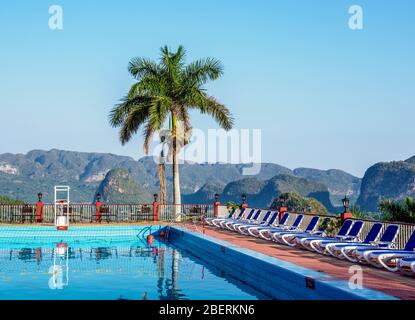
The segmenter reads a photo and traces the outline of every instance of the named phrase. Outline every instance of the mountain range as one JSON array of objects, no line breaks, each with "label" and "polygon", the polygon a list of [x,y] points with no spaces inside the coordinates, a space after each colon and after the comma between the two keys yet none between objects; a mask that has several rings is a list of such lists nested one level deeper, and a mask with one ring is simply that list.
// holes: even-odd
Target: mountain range
[{"label": "mountain range", "polygon": [[[229,201],[240,202],[241,193],[247,193],[250,204],[263,207],[270,205],[280,193],[295,193],[304,197],[309,197],[319,200],[330,211],[336,211],[341,205],[341,199],[346,193],[363,211],[374,212],[378,210],[378,204],[381,199],[401,199],[407,196],[415,197],[415,157],[402,161],[382,162],[375,164],[368,169],[362,179],[340,170],[320,170],[309,168],[298,168],[293,170],[273,163],[263,163],[259,174],[255,176],[244,176],[243,171],[248,165],[236,164],[201,164],[185,163],[180,166],[181,174],[181,184],[184,203],[211,203],[217,191],[220,195],[222,203]],[[152,201],[152,194],[159,192],[159,182],[156,164],[152,157],[144,157],[138,160],[129,157],[106,153],[90,153],[58,150],[54,149],[49,151],[34,150],[24,154],[14,154],[8,153],[0,155],[0,195],[28,202],[35,202],[37,193],[41,191],[46,202],[53,202],[53,185],[71,185],[71,199],[75,202],[92,202],[97,192],[101,192],[110,201],[133,202]],[[171,165],[166,165],[166,175],[168,194],[172,192],[172,174]]]},{"label": "mountain range", "polygon": [[[49,151],[34,150],[24,154],[12,154],[8,153],[0,155],[0,195],[31,202],[36,201],[36,194],[41,191],[46,202],[53,202],[53,185],[71,185],[71,197],[74,202],[92,202],[97,191],[107,194],[106,184],[115,180],[125,180],[139,195],[128,200],[150,199],[150,195],[158,193],[159,183],[156,163],[152,157],[143,157],[137,161],[130,157],[104,153],[88,153],[53,149]],[[186,162],[180,165],[182,194],[184,203],[197,203],[211,201],[216,192],[221,194],[222,201],[232,200],[239,201],[242,193],[247,193],[252,203],[259,206],[268,206],[280,192],[296,192],[304,196],[314,196],[330,209],[340,205],[339,199],[347,193],[354,198],[358,198],[361,180],[341,170],[322,170],[302,168],[293,170],[273,163],[262,163],[260,174],[248,177],[243,175],[243,169],[250,165],[238,164],[198,164]],[[171,165],[166,165],[166,181],[168,192],[171,195],[172,185]],[[123,169],[123,171],[112,171],[115,169]]]}]

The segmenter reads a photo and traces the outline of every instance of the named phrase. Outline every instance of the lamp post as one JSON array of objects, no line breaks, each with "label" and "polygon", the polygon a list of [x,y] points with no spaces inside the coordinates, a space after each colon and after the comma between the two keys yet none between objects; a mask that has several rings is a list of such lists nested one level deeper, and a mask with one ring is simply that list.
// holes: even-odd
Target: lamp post
[{"label": "lamp post", "polygon": [[242,200],[241,209],[247,208],[248,206],[247,202],[246,204],[247,198],[247,197],[246,193],[243,193],[242,196]]},{"label": "lamp post", "polygon": [[350,207],[350,199],[349,199],[346,194],[345,198],[342,199],[343,207],[344,207],[344,211],[341,215],[341,221],[343,224],[345,220],[353,218],[353,216],[349,209]]},{"label": "lamp post", "polygon": [[159,207],[158,198],[158,194],[154,194],[153,197],[154,197],[153,208],[153,221],[158,221],[159,219]]},{"label": "lamp post", "polygon": [[219,205],[220,207],[219,194],[217,193],[215,193],[214,198],[215,196],[214,209],[214,216],[216,219],[219,215]]},{"label": "lamp post", "polygon": [[349,212],[350,201],[349,198],[348,199],[346,195],[345,198],[342,199],[342,201],[344,209],[344,213]]},{"label": "lamp post", "polygon": [[99,223],[101,222],[102,213],[101,212],[102,203],[101,200],[101,193],[97,193],[96,197],[96,201],[95,205],[96,209],[96,222]]},{"label": "lamp post", "polygon": [[42,222],[43,208],[43,202],[42,200],[43,196],[42,192],[39,192],[37,196],[38,196],[38,201],[36,207],[36,221],[37,223],[41,223]]}]

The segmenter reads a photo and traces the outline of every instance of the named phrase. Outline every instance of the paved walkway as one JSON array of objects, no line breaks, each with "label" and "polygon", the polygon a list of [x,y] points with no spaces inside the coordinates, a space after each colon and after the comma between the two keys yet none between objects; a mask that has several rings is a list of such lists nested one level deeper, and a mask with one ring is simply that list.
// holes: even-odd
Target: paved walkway
[{"label": "paved walkway", "polygon": [[[326,256],[300,249],[290,247],[251,237],[245,236],[225,230],[219,230],[212,227],[192,226],[188,226],[188,228],[199,232],[203,232],[207,235],[249,249],[292,263],[320,272],[327,274],[340,280],[347,280],[350,278],[349,269],[352,264],[329,256]],[[413,278],[366,266],[362,266],[364,275],[363,282],[364,287],[380,291],[398,298],[408,300],[415,300],[415,278]]]}]

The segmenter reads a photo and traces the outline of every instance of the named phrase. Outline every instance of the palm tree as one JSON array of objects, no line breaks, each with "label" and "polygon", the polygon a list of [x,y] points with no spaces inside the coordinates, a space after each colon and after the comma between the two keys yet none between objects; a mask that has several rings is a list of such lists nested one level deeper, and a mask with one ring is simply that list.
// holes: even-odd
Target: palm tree
[{"label": "palm tree", "polygon": [[223,67],[217,59],[207,58],[195,61],[189,64],[185,64],[185,49],[180,45],[176,52],[172,52],[165,45],[161,50],[160,62],[138,57],[130,61],[128,69],[130,73],[137,81],[130,89],[126,97],[110,111],[110,122],[113,127],[120,127],[120,141],[124,146],[142,126],[144,137],[144,152],[148,154],[150,142],[155,132],[161,129],[164,123],[170,118],[171,124],[174,194],[174,204],[181,205],[181,199],[178,154],[181,148],[186,144],[192,128],[189,114],[189,110],[197,110],[214,118],[223,129],[230,130],[233,126],[233,119],[228,108],[206,93],[204,86],[207,82],[218,79],[223,73]]}]

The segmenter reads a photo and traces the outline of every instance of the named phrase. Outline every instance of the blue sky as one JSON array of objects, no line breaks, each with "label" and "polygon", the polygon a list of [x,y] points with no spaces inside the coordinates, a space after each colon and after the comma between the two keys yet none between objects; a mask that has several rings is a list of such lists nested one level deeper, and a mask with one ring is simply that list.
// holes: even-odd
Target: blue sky
[{"label": "blue sky", "polygon": [[[301,166],[325,169],[339,168],[361,176],[369,166],[379,161],[399,160],[415,155],[413,140],[415,129],[414,91],[415,49],[415,2],[410,0],[366,1],[356,0],[294,1],[260,0],[196,1],[192,0],[54,1],[8,0],[0,3],[0,85],[1,137],[0,152],[24,153],[32,149],[47,149],[56,148],[69,150],[109,152],[139,157],[143,155],[140,136],[124,147],[119,144],[116,129],[110,128],[107,119],[109,110],[126,92],[132,81],[126,69],[129,59],[136,56],[158,58],[159,49],[164,43],[174,48],[180,44],[186,46],[188,60],[209,56],[219,58],[225,66],[225,77],[207,86],[210,92],[232,109],[238,128],[261,128],[263,137],[263,161],[273,162],[293,168]],[[348,28],[348,8],[355,3],[364,9],[364,30],[353,31]],[[61,32],[48,29],[49,7],[54,4],[61,5],[64,11],[64,28]],[[195,114],[193,118],[194,127],[205,129],[217,127],[209,118]]]}]

